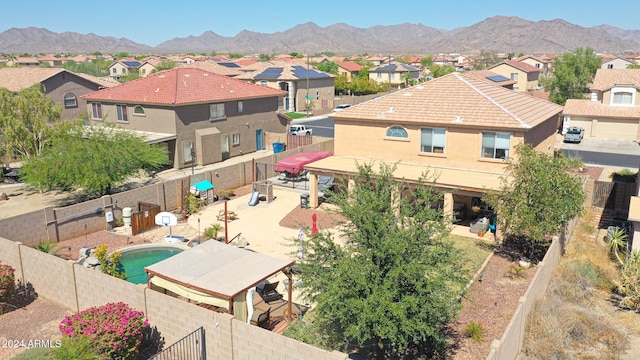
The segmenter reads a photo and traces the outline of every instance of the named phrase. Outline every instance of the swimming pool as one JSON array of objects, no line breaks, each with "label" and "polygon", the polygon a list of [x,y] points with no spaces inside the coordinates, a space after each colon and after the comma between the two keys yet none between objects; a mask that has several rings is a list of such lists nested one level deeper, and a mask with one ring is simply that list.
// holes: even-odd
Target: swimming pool
[{"label": "swimming pool", "polygon": [[166,259],[189,248],[178,244],[146,244],[125,248],[118,250],[122,255],[121,262],[127,275],[127,281],[136,284],[147,284],[147,275],[143,268],[151,265]]}]

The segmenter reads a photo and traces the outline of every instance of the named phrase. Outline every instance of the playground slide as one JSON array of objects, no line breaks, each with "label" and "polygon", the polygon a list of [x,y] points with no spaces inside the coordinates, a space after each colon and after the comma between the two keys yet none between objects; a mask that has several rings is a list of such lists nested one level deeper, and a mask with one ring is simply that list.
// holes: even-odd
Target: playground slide
[{"label": "playground slide", "polygon": [[248,204],[251,206],[255,206],[258,203],[259,199],[260,192],[258,191],[253,191],[251,195],[250,200]]}]

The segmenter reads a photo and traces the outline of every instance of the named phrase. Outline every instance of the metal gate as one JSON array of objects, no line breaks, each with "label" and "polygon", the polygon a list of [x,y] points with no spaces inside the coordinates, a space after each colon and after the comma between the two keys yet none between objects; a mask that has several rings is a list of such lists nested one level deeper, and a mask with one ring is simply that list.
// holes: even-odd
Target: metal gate
[{"label": "metal gate", "polygon": [[171,360],[175,359],[186,360],[206,360],[206,354],[205,331],[203,327],[200,327],[160,352],[150,358],[149,360]]},{"label": "metal gate", "polygon": [[132,235],[136,235],[141,233],[152,229],[156,227],[155,220],[156,215],[162,211],[159,205],[148,203],[142,202],[138,202],[138,212],[132,214],[131,224],[132,230]]}]

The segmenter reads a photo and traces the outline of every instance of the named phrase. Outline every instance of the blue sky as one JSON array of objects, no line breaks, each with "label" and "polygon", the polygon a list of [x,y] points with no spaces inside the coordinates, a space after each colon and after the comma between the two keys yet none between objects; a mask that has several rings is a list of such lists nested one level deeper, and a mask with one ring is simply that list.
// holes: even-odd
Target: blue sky
[{"label": "blue sky", "polygon": [[152,46],[177,37],[198,36],[209,30],[223,36],[231,37],[244,30],[266,33],[273,33],[286,30],[298,24],[313,22],[322,27],[342,22],[362,29],[377,25],[392,25],[404,23],[421,23],[427,26],[449,30],[457,27],[468,26],[496,15],[517,16],[530,21],[550,20],[561,18],[584,27],[605,24],[631,30],[640,30],[637,18],[640,13],[640,0],[613,0],[605,2],[590,0],[546,0],[526,1],[498,0],[386,1],[283,0],[241,1],[223,0],[189,1],[141,0],[131,1],[23,0],[0,0],[0,33],[11,28],[41,27],[59,33],[69,31],[84,34],[93,33],[102,36],[124,37],[136,42]]}]

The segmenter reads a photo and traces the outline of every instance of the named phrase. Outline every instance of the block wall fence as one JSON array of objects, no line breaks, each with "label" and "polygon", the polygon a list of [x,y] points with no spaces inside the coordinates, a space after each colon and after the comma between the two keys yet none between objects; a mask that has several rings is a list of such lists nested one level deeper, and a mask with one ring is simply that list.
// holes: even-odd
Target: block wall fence
[{"label": "block wall fence", "polygon": [[216,191],[233,189],[251,184],[256,173],[252,165],[256,163],[265,163],[274,165],[280,160],[300,152],[317,151],[333,151],[333,139],[303,147],[274,154],[262,155],[256,152],[254,160],[225,166],[221,163],[221,167],[175,179],[171,179],[123,192],[63,207],[50,207],[0,220],[0,236],[29,245],[34,245],[42,241],[59,242],[103,230],[109,230],[111,226],[105,219],[105,212],[113,212],[115,218],[122,219],[122,208],[129,207],[137,211],[139,202],[145,202],[160,205],[162,211],[173,211],[178,209],[191,184],[205,180],[211,181]]}]

